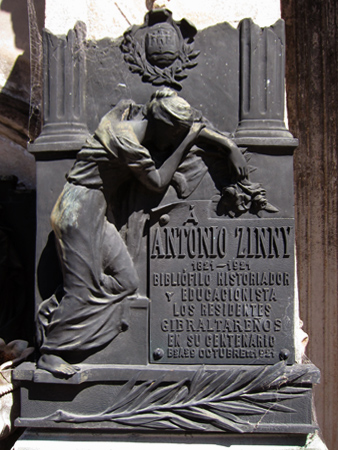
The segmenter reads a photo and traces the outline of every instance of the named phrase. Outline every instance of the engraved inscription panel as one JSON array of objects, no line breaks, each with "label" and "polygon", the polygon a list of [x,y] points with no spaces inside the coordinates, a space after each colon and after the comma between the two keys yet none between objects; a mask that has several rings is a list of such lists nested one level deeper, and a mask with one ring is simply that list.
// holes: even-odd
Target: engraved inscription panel
[{"label": "engraved inscription panel", "polygon": [[149,265],[149,295],[151,300],[150,317],[150,361],[157,363],[196,364],[273,364],[288,355],[287,363],[294,363],[293,297],[294,293],[294,219],[228,219],[217,217],[212,211],[211,203],[206,200],[170,205],[152,213],[148,247]]}]

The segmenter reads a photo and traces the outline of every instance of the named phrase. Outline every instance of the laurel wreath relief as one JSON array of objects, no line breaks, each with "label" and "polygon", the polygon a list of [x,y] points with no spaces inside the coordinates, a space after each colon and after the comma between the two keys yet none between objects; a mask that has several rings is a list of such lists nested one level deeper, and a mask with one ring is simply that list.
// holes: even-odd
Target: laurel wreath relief
[{"label": "laurel wreath relief", "polygon": [[149,63],[140,44],[134,38],[130,29],[124,35],[124,41],[121,45],[121,49],[125,54],[125,60],[129,65],[131,72],[140,74],[143,81],[151,83],[154,85],[161,85],[166,84],[169,86],[180,89],[182,85],[178,82],[188,77],[184,70],[192,68],[197,65],[196,58],[199,54],[199,51],[193,51],[193,42],[190,43],[185,41],[182,42],[181,50],[178,57],[170,66],[163,68],[158,67]]}]

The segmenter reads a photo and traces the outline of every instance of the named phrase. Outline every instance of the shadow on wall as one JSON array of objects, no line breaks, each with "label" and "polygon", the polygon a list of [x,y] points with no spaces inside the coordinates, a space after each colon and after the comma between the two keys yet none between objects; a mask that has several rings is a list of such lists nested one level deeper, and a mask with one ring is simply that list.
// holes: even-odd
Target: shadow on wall
[{"label": "shadow on wall", "polygon": [[[0,155],[1,159],[0,176],[0,241],[1,245],[0,260],[0,284],[1,288],[0,315],[0,337],[7,341],[20,338],[32,341],[33,332],[34,298],[34,265],[35,243],[35,192],[31,189],[27,189],[24,179],[34,179],[35,162],[33,157],[25,150],[29,136],[39,131],[40,108],[33,116],[30,112],[31,82],[31,68],[36,66],[36,60],[41,61],[42,57],[41,51],[35,47],[31,52],[30,43],[30,29],[32,30],[33,42],[40,36],[44,24],[45,0],[1,0],[0,5],[0,12],[9,13],[14,35],[15,46],[24,52],[16,60],[0,94]],[[22,166],[22,179],[17,180],[14,173],[18,165]],[[35,97],[41,103],[41,95]]]},{"label": "shadow on wall", "polygon": [[[4,135],[25,148],[29,138],[35,139],[40,130],[40,116],[42,96],[41,71],[42,56],[41,39],[41,31],[44,25],[45,9],[45,0],[2,0],[0,10],[9,13],[11,17],[12,27],[15,37],[15,45],[18,49],[23,50],[23,54],[18,57],[7,80],[5,85],[0,93],[0,134]],[[30,42],[30,30],[31,32],[31,45]],[[32,108],[29,107],[32,102]]]},{"label": "shadow on wall", "polygon": [[[20,49],[24,50],[25,54],[29,54],[29,24],[28,19],[27,0],[2,0],[0,10],[11,13],[11,19],[12,23],[13,31],[15,35],[15,46]],[[44,0],[39,2],[33,2],[37,4],[40,3],[45,3]]]}]

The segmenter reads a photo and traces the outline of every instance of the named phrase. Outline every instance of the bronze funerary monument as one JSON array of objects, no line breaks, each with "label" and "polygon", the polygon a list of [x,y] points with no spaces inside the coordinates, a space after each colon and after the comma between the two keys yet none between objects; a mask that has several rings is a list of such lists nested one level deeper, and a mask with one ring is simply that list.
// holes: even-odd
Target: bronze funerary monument
[{"label": "bronze funerary monument", "polygon": [[41,135],[29,146],[37,162],[37,246],[36,261],[37,361],[25,362],[15,370],[14,377],[21,382],[21,412],[15,424],[50,435],[82,435],[89,430],[109,435],[134,432],[142,436],[193,435],[198,437],[235,435],[303,437],[317,429],[312,413],[312,386],[319,381],[319,370],[311,364],[303,364],[296,335],[298,324],[295,291],[293,184],[293,152],[298,143],[284,125],[284,24],[281,20],[263,30],[247,18],[235,29],[225,22],[198,32],[188,20],[175,21],[169,9],[150,10],[142,25],[130,27],[120,39],[86,40],[84,23],[80,23],[65,36],[56,36],[44,30],[44,124]]}]

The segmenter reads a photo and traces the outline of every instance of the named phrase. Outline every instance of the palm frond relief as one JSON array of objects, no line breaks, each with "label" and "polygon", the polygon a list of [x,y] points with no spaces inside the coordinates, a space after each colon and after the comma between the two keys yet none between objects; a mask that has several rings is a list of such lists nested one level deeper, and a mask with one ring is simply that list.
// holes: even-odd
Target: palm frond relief
[{"label": "palm frond relief", "polygon": [[[185,378],[177,382],[165,383],[165,375],[155,380],[139,382],[137,375],[124,384],[112,405],[100,413],[89,415],[77,415],[59,410],[46,418],[56,422],[70,422],[77,423],[107,421],[126,426],[139,427],[145,429],[161,429],[201,431],[253,432],[264,415],[277,411],[289,415],[297,411],[286,404],[290,400],[306,395],[312,388],[307,384],[302,385],[301,380],[308,370],[306,365],[302,366],[293,372],[287,371],[285,362],[281,361],[273,366],[259,367],[250,371],[240,368],[224,372],[210,372],[203,367],[196,371],[191,379]],[[241,416],[251,416],[251,420],[246,420]]]}]

